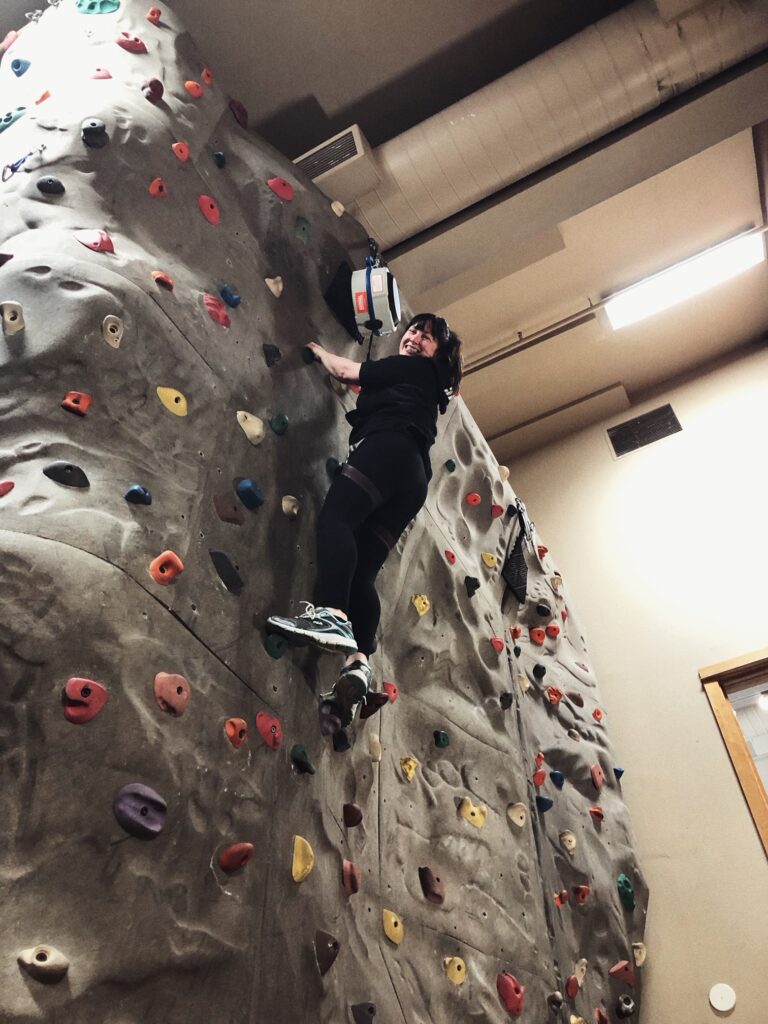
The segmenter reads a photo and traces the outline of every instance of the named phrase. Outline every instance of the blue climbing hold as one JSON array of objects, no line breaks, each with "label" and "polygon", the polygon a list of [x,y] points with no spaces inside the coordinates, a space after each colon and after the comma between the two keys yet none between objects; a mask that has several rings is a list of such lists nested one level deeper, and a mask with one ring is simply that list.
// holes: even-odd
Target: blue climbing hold
[{"label": "blue climbing hold", "polygon": [[228,284],[225,284],[220,290],[220,296],[226,304],[232,308],[235,308],[241,304],[241,296],[232,290]]},{"label": "blue climbing hold", "polygon": [[549,773],[551,781],[558,789],[562,789],[565,779],[564,774],[558,770],[554,770]]},{"label": "blue climbing hold", "polygon": [[616,766],[612,769],[617,780],[620,780],[624,773],[624,769],[620,767]]},{"label": "blue climbing hold", "polygon": [[152,499],[150,491],[141,485],[136,484],[131,486],[126,492],[124,496],[125,500],[132,504],[143,505],[152,505]]},{"label": "blue climbing hold", "polygon": [[265,499],[263,491],[257,482],[248,478],[237,480],[235,487],[238,496],[245,507],[251,510],[255,509],[263,505]]},{"label": "blue climbing hold", "polygon": [[536,805],[539,811],[545,812],[552,808],[554,801],[550,798],[538,794],[535,799]]},{"label": "blue climbing hold", "polygon": [[31,61],[21,58],[16,58],[11,63],[11,69],[17,77],[21,77],[28,69],[31,65]]}]

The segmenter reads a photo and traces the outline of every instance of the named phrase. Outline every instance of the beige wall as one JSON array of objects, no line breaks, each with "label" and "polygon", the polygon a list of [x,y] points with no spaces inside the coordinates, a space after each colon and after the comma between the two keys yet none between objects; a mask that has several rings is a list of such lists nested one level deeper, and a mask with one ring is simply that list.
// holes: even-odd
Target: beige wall
[{"label": "beige wall", "polygon": [[[529,509],[544,542],[550,547],[582,624],[600,684],[618,761],[626,770],[622,783],[637,834],[639,858],[651,891],[646,940],[648,947],[643,1010],[638,1024],[705,1024],[718,1016],[708,1005],[710,985],[726,980],[738,995],[731,1024],[765,1024],[768,1020],[768,863],[696,673],[701,667],[768,645],[768,352],[763,348],[672,389],[626,413],[532,454],[510,467],[512,484]],[[605,427],[670,401],[684,431],[616,461],[605,437]]]}]

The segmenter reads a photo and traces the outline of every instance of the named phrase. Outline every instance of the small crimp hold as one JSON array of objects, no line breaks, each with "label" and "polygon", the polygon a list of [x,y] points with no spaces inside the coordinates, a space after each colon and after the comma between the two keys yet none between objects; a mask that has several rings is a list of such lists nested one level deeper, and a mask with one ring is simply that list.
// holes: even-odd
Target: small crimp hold
[{"label": "small crimp hold", "polygon": [[143,81],[141,89],[144,96],[150,103],[157,104],[162,100],[164,93],[164,87],[162,82],[157,77]]},{"label": "small crimp hold", "polygon": [[284,284],[281,276],[269,277],[264,279],[267,286],[275,298],[279,298],[283,292]]},{"label": "small crimp hold", "polygon": [[163,179],[159,177],[155,177],[150,183],[148,187],[148,191],[151,196],[158,198],[166,198],[168,193],[167,187]]},{"label": "small crimp hold", "polygon": [[345,895],[348,897],[359,892],[360,888],[362,875],[360,866],[344,858],[342,865],[342,880]]},{"label": "small crimp hold", "polygon": [[363,813],[360,807],[354,803],[345,803],[343,806],[343,820],[345,827],[349,828],[356,827],[362,823],[363,817]]},{"label": "small crimp hold", "polygon": [[419,764],[418,760],[412,757],[402,757],[400,760],[400,766],[404,776],[408,782],[413,781]]},{"label": "small crimp hold", "polygon": [[444,748],[448,747],[450,740],[447,732],[440,730],[435,730],[433,734],[435,746],[439,748]]},{"label": "small crimp hold", "polygon": [[553,799],[538,794],[535,799],[538,810],[544,813],[551,809],[554,803]]},{"label": "small crimp hold", "polygon": [[486,806],[481,804],[475,805],[469,797],[463,797],[458,805],[458,814],[475,827],[480,829],[484,826],[487,816],[487,810]]},{"label": "small crimp hold", "polygon": [[229,846],[225,848],[219,853],[218,862],[220,869],[226,874],[230,875],[240,870],[246,866],[252,858],[254,851],[254,845],[248,842],[240,842]]},{"label": "small crimp hold", "polygon": [[174,287],[174,282],[172,277],[164,271],[156,271],[158,270],[152,272],[153,281],[159,286],[168,291],[173,291]]},{"label": "small crimp hold", "polygon": [[156,26],[160,24],[162,13],[160,7],[153,6],[148,11],[145,18],[152,24]]},{"label": "small crimp hold", "polygon": [[241,303],[241,296],[234,291],[227,283],[220,289],[219,293],[224,302],[231,308],[237,308]]},{"label": "small crimp hold", "polygon": [[265,429],[264,422],[258,417],[241,409],[236,414],[238,423],[252,445],[257,446],[262,442],[265,436]]},{"label": "small crimp hold", "polygon": [[165,801],[156,791],[141,783],[130,783],[117,791],[113,800],[113,812],[120,826],[127,832],[137,838],[148,840],[154,839],[162,831],[166,820],[167,806]]},{"label": "small crimp hold", "polygon": [[106,231],[101,229],[91,230],[86,229],[74,232],[74,237],[83,245],[93,251],[99,252],[114,253],[114,245],[112,239]]},{"label": "small crimp hold", "polygon": [[403,922],[396,913],[388,909],[384,908],[382,911],[383,930],[388,939],[396,945],[400,944],[404,937],[404,929]]},{"label": "small crimp hold", "polygon": [[467,504],[473,507],[479,506],[482,501],[481,495],[476,492],[471,492],[466,495],[465,499]]},{"label": "small crimp hold", "polygon": [[214,226],[219,224],[220,218],[220,211],[218,205],[214,199],[208,195],[202,194],[198,196],[198,204],[200,211],[208,222]]},{"label": "small crimp hold", "polygon": [[171,147],[172,151],[179,161],[186,162],[190,156],[190,148],[188,144],[182,141],[174,142]]},{"label": "small crimp hold", "polygon": [[260,507],[264,504],[265,498],[263,491],[259,484],[255,481],[249,478],[236,480],[235,487],[236,492],[240,500],[245,507],[250,510],[254,510]]},{"label": "small crimp hold", "polygon": [[0,304],[0,309],[2,313],[3,332],[6,337],[10,337],[19,334],[25,330],[25,320],[22,307],[20,303],[13,301],[6,301]]},{"label": "small crimp hold", "polygon": [[284,515],[290,519],[294,519],[298,516],[300,509],[300,505],[298,500],[295,496],[289,495],[285,495],[281,500],[281,508]]},{"label": "small crimp hold", "polygon": [[239,572],[239,567],[235,565],[226,553],[212,549],[208,551],[214,567],[224,587],[231,593],[236,595],[240,593],[246,584]]},{"label": "small crimp hold", "polygon": [[561,846],[569,853],[572,854],[575,850],[577,843],[576,835],[571,830],[564,830],[559,833],[559,838]]},{"label": "small crimp hold", "polygon": [[34,979],[44,984],[54,984],[61,981],[67,973],[69,966],[69,959],[55,947],[46,945],[38,945],[38,946],[22,950],[17,957],[17,962]]},{"label": "small crimp hold", "polygon": [[288,416],[282,413],[279,413],[272,416],[269,421],[269,426],[276,435],[281,436],[285,434],[289,425],[289,421]]},{"label": "small crimp hold", "polygon": [[526,824],[528,812],[527,807],[522,803],[518,802],[510,805],[507,809],[507,816],[511,822],[519,828],[522,828]]}]

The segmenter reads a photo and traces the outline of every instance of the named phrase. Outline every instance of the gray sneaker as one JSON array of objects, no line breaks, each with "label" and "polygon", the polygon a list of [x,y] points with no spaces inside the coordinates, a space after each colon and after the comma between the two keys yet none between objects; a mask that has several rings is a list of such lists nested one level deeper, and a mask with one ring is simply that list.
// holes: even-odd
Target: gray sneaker
[{"label": "gray sneaker", "polygon": [[309,643],[328,651],[342,652],[349,654],[357,651],[357,646],[350,622],[339,617],[327,608],[317,608],[309,602],[302,602],[305,606],[305,611],[297,617],[288,617],[272,616],[267,619],[266,627],[268,632],[280,634],[297,644]]},{"label": "gray sneaker", "polygon": [[357,659],[342,669],[332,691],[320,695],[319,713],[321,732],[325,735],[332,735],[352,723],[360,705],[365,699],[372,684],[372,671],[366,662]]}]

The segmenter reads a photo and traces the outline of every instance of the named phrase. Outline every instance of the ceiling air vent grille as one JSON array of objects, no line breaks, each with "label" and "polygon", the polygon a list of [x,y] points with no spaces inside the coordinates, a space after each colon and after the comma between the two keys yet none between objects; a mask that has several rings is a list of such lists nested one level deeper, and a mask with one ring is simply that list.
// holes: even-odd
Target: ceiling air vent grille
[{"label": "ceiling air vent grille", "polygon": [[358,149],[352,129],[333,138],[329,143],[314,150],[304,157],[295,161],[296,165],[302,168],[313,180],[328,171],[353,157],[358,155]]},{"label": "ceiling air vent grille", "polygon": [[612,427],[606,431],[617,458],[682,430],[681,426],[671,406],[668,404]]}]

